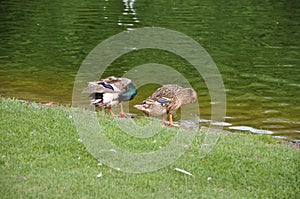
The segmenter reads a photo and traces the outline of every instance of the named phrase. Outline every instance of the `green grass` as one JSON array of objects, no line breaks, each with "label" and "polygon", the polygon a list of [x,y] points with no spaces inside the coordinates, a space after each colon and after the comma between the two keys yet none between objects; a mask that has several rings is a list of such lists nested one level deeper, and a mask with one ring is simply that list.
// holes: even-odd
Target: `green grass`
[{"label": "green grass", "polygon": [[[1,117],[0,124],[1,130],[0,163],[1,169],[0,192],[1,198],[136,198],[298,198],[300,194],[299,182],[300,170],[300,150],[285,146],[274,139],[265,135],[225,134],[221,136],[212,153],[204,158],[198,158],[199,141],[203,133],[199,133],[200,137],[194,140],[187,152],[171,165],[157,171],[141,174],[134,174],[121,172],[104,165],[98,165],[98,161],[88,152],[80,140],[74,125],[70,108],[64,107],[48,107],[40,106],[34,103],[30,104],[22,103],[16,100],[1,99]],[[132,137],[125,138],[122,134],[118,140],[118,128],[114,125],[112,117],[106,117],[106,134],[122,147],[128,147],[135,151],[145,147],[149,150],[156,150],[173,136],[172,130],[167,129],[165,135],[155,135],[157,142],[153,143],[153,137],[144,142]],[[194,177],[172,170],[175,167],[191,172]],[[103,176],[98,179],[96,175],[102,172]]]}]

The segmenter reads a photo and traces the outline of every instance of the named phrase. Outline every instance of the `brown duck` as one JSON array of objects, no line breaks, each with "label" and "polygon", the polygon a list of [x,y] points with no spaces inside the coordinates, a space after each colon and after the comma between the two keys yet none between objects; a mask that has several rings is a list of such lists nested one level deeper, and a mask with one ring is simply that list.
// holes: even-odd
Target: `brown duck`
[{"label": "brown duck", "polygon": [[[177,126],[179,125],[173,123],[172,114],[177,111],[180,107],[190,103],[193,103],[197,101],[197,93],[191,88],[184,88],[178,85],[174,84],[167,84],[169,85],[164,85],[155,91],[153,94],[140,104],[133,106],[136,108],[142,111],[146,114],[150,116],[162,116],[162,121],[166,124],[172,126]],[[169,118],[169,122],[165,120],[165,114],[168,114]]]}]

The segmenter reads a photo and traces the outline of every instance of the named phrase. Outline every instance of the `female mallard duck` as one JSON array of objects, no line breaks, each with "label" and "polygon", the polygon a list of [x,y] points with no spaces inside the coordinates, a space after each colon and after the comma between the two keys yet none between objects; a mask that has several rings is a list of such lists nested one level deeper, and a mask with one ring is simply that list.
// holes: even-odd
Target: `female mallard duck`
[{"label": "female mallard duck", "polygon": [[[164,123],[169,125],[172,126],[179,126],[173,123],[172,114],[180,107],[187,104],[196,102],[197,100],[197,94],[194,89],[188,88],[184,88],[178,85],[172,84],[168,84],[170,85],[165,85],[155,91],[153,94],[140,104],[133,106],[136,108],[142,111],[148,115],[151,116],[162,116],[162,119]],[[169,122],[165,121],[165,116],[164,118],[165,113],[169,115]]]},{"label": "female mallard duck", "polygon": [[119,78],[112,76],[98,81],[88,82],[88,87],[83,90],[83,93],[91,93],[90,97],[92,98],[91,101],[91,105],[93,105],[101,109],[108,108],[111,114],[114,116],[114,114],[112,110],[112,107],[119,105],[120,105],[120,110],[121,108],[120,115],[122,117],[127,117],[123,110],[122,102],[125,101],[129,101],[133,99],[137,93],[137,89],[135,85],[132,81],[132,80],[125,78]]}]

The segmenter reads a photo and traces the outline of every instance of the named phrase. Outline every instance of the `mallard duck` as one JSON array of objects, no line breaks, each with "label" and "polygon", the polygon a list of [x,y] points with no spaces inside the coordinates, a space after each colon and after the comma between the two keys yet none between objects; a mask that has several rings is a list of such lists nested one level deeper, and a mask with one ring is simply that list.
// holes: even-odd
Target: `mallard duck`
[{"label": "mallard duck", "polygon": [[[162,121],[166,124],[172,126],[177,126],[179,125],[173,123],[172,113],[173,114],[180,107],[187,104],[196,102],[197,100],[197,93],[191,88],[184,88],[178,85],[174,84],[167,84],[169,85],[164,85],[156,90],[153,94],[140,104],[133,106],[136,108],[142,111],[146,114],[150,116],[162,116]],[[165,119],[165,114],[168,114],[169,118],[169,122],[168,123]]]},{"label": "mallard duck", "polygon": [[91,105],[93,105],[101,109],[109,109],[109,111],[114,117],[114,114],[112,110],[112,107],[120,105],[120,116],[123,117],[127,117],[123,110],[122,102],[125,101],[129,101],[133,99],[136,95],[137,93],[137,89],[134,83],[130,79],[126,78],[119,78],[112,76],[99,80],[98,81],[88,82],[88,87],[83,90],[83,93],[91,93],[90,98],[91,96]]}]

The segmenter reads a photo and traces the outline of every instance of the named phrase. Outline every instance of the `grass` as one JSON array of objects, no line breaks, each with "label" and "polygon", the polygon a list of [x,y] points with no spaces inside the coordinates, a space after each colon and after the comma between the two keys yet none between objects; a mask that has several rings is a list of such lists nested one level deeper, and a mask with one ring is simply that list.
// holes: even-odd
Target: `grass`
[{"label": "grass", "polygon": [[[265,135],[223,134],[211,154],[203,158],[199,158],[197,154],[199,149],[199,139],[195,139],[184,155],[170,165],[157,171],[140,174],[135,174],[118,171],[104,165],[98,165],[98,161],[87,151],[80,139],[73,122],[71,109],[67,107],[46,107],[33,103],[29,104],[9,99],[1,99],[0,142],[1,140],[0,152],[1,198],[136,198],[298,198],[300,194],[299,182],[300,174],[300,153],[298,149],[287,147],[279,143],[278,140]],[[158,139],[169,140],[169,136],[173,136],[172,131],[167,129],[166,135],[155,135],[156,142],[151,138],[147,141],[138,143],[137,138],[121,136],[118,140],[118,129],[113,123],[114,119],[107,117],[105,122],[107,135],[122,147],[133,147],[133,150],[139,150],[149,144],[148,150],[156,150],[165,142]],[[193,177],[171,169],[175,167],[191,172]],[[97,176],[101,171],[103,176],[98,178]]]}]

